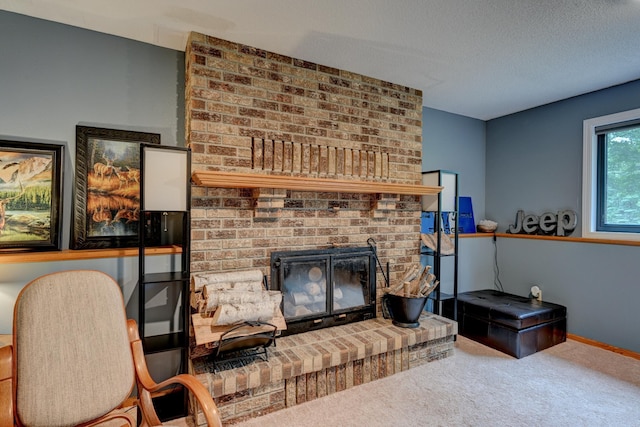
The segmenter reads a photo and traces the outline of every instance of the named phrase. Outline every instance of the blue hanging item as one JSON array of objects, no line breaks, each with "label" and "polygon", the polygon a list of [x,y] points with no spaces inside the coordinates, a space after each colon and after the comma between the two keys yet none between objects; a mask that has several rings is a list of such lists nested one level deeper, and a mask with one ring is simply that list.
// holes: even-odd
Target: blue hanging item
[{"label": "blue hanging item", "polygon": [[455,222],[455,219],[450,217],[454,216],[454,212],[442,212],[441,215],[442,216],[441,223],[441,231],[442,229],[445,234],[451,234],[451,226],[453,226]]},{"label": "blue hanging item", "polygon": [[461,196],[459,199],[459,212],[458,225],[460,233],[475,233],[476,229],[472,205],[472,201],[471,197],[465,197]]},{"label": "blue hanging item", "polygon": [[435,231],[435,220],[436,212],[430,211],[423,211],[421,215],[421,234],[433,234]]}]

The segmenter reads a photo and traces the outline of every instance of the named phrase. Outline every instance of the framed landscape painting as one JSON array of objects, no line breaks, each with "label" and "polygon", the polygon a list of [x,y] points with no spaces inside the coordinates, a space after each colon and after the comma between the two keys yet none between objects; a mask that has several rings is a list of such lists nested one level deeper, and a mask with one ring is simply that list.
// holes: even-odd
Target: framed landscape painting
[{"label": "framed landscape painting", "polygon": [[153,143],[160,144],[160,134],[80,126],[76,126],[76,170],[72,219],[72,235],[70,247],[76,249],[123,248],[137,246],[140,215],[140,143]]},{"label": "framed landscape painting", "polygon": [[61,241],[62,179],[63,145],[0,140],[0,251],[18,251],[59,250]]}]

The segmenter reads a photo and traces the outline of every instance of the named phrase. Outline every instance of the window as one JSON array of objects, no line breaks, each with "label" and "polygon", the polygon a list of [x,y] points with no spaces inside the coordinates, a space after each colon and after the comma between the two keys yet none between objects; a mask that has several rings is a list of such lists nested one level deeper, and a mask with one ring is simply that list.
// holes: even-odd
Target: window
[{"label": "window", "polygon": [[610,239],[640,240],[640,109],[584,120],[583,167],[583,237]]}]

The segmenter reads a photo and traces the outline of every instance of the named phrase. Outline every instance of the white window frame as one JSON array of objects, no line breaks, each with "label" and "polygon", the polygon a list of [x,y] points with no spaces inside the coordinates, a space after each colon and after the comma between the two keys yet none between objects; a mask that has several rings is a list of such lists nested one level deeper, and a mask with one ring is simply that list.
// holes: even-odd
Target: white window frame
[{"label": "white window frame", "polygon": [[614,124],[632,120],[640,119],[640,108],[632,110],[584,120],[583,125],[583,168],[582,191],[582,237],[595,239],[622,240],[640,241],[640,233],[616,232],[612,232],[596,231],[597,197],[597,153],[598,139],[595,131],[596,127]]}]

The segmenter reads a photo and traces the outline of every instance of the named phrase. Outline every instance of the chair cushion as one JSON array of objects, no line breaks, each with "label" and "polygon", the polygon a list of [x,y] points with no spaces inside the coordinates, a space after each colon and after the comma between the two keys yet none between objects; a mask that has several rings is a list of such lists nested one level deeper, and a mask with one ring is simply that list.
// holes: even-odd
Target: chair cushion
[{"label": "chair cushion", "polygon": [[97,271],[77,270],[50,274],[37,279],[24,288],[18,298],[14,311],[14,332],[16,336],[16,346],[15,350],[17,369],[16,413],[23,424],[31,426],[61,426],[78,424],[106,414],[123,402],[130,395],[134,382],[134,370],[126,325],[126,317],[121,289],[109,275]]}]

